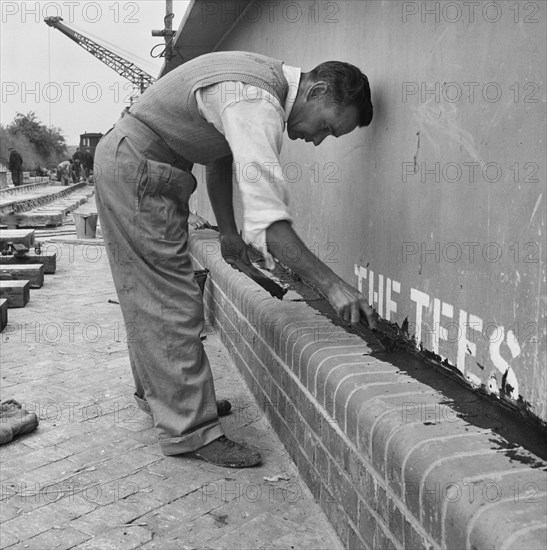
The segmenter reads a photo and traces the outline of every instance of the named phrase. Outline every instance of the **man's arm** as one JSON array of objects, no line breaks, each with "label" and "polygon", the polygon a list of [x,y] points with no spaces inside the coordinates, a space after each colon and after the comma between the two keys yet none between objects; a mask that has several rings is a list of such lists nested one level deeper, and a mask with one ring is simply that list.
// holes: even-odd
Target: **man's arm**
[{"label": "man's arm", "polygon": [[[205,111],[214,104],[220,116],[215,120],[217,129],[225,135],[239,169],[239,185],[245,212],[247,237],[258,245],[266,244],[272,255],[318,288],[327,298],[337,313],[348,322],[357,323],[363,313],[372,329],[376,327],[375,314],[363,295],[356,289],[346,283],[310,252],[292,228],[287,207],[287,190],[278,157],[281,146],[283,128],[282,111],[275,99],[255,101],[238,101],[225,106],[220,100],[221,94],[211,95],[211,105],[203,104]],[[245,243],[237,233],[233,217],[231,157],[213,164],[207,173],[208,189],[221,233],[221,249],[224,259],[233,266],[237,264],[242,271],[256,270],[248,260]],[[299,252],[293,260],[282,255],[288,244],[298,247]],[[242,97],[252,97],[249,93]],[[248,174],[253,178],[247,181]]]},{"label": "man's arm", "polygon": [[[285,265],[318,288],[327,298],[335,310],[346,322],[354,324],[360,321],[361,313],[366,317],[370,329],[376,329],[376,314],[359,291],[346,283],[312,253],[305,245],[293,229],[290,223],[286,221],[278,221],[271,224],[266,231],[266,237],[268,249],[273,256]],[[291,255],[284,254],[289,244],[291,248]]]},{"label": "man's arm", "polygon": [[233,205],[232,164],[233,157],[231,155],[217,160],[206,167],[207,190],[220,232],[221,253],[226,262],[251,276],[258,273],[248,258],[246,245],[238,232],[234,214]]},{"label": "man's arm", "polygon": [[232,199],[232,155],[217,160],[206,167],[206,176],[208,193],[221,235],[237,235],[237,228],[234,215]]}]

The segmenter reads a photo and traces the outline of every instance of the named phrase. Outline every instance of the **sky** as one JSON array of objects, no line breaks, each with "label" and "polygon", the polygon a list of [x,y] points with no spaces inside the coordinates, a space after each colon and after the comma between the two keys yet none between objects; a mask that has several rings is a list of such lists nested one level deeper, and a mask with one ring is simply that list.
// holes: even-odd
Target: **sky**
[{"label": "sky", "polygon": [[[4,125],[10,124],[17,112],[27,113],[32,110],[44,124],[60,128],[69,146],[78,144],[80,134],[87,132],[106,132],[116,121],[128,102],[132,89],[130,83],[59,31],[46,25],[42,20],[47,16],[60,15],[66,24],[91,38],[97,37],[116,46],[118,54],[128,57],[156,78],[163,64],[162,58],[152,59],[149,51],[157,44],[163,44],[163,37],[151,37],[151,30],[164,28],[165,4],[164,0],[124,1],[103,0],[99,1],[12,1],[0,0],[0,73],[1,87],[0,122]],[[189,1],[173,0],[173,29],[177,30]],[[158,45],[154,53],[158,53],[163,49]]]}]

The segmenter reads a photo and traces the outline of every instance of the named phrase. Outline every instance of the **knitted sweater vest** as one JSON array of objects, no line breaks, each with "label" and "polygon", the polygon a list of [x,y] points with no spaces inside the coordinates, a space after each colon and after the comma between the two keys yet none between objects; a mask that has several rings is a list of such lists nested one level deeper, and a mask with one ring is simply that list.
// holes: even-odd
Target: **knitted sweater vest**
[{"label": "knitted sweater vest", "polygon": [[150,86],[131,108],[131,113],[155,131],[169,146],[173,151],[193,163],[206,164],[230,154],[230,149],[225,137],[200,115],[195,96],[195,90],[225,81],[239,81],[265,90],[277,98],[283,108],[288,92],[288,84],[283,74],[281,61],[257,54],[245,52],[215,52],[200,56],[178,67]]}]

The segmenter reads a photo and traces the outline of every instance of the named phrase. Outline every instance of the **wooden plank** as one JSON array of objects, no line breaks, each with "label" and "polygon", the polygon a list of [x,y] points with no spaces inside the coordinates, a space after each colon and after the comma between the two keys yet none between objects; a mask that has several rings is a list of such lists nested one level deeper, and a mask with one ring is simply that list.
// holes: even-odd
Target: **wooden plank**
[{"label": "wooden plank", "polygon": [[12,255],[0,256],[0,265],[19,264],[27,264],[31,265],[36,264],[41,264],[44,268],[44,274],[54,274],[56,270],[56,252],[44,252],[39,255],[33,250],[31,250],[23,256],[14,256]]},{"label": "wooden plank", "polygon": [[24,244],[27,248],[31,248],[35,241],[35,234],[33,230],[24,229],[0,229],[0,245],[3,245],[7,242]]},{"label": "wooden plank", "polygon": [[0,280],[0,298],[6,298],[8,303],[8,308],[12,308],[25,307],[30,298],[30,294],[29,290],[30,286],[28,281],[18,281],[20,280],[10,281]]},{"label": "wooden plank", "polygon": [[41,288],[44,282],[44,267],[40,264],[9,264],[0,266],[0,279],[5,280],[28,280],[30,288]]},{"label": "wooden plank", "polygon": [[8,320],[8,304],[7,299],[0,299],[0,331],[1,333],[6,326],[7,326]]}]

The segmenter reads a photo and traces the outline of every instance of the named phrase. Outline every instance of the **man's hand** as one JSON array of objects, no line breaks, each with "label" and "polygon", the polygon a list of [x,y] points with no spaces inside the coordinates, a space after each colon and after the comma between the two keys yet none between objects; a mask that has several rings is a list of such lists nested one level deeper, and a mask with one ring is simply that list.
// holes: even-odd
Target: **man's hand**
[{"label": "man's hand", "polygon": [[265,275],[253,265],[248,256],[248,247],[238,234],[230,234],[221,236],[221,252],[224,260],[234,268],[248,276],[273,296],[281,300],[288,289],[283,287]]},{"label": "man's hand", "polygon": [[255,279],[258,277],[265,277],[251,262],[248,256],[247,249],[248,251],[247,245],[243,240],[240,235],[236,234],[220,235],[221,253],[225,261],[232,266],[232,268],[237,269],[242,272]]},{"label": "man's hand", "polygon": [[247,265],[251,264],[247,252],[247,245],[243,240],[239,234],[230,234],[226,235],[220,234],[221,252],[224,260],[235,268],[237,263],[241,263]]},{"label": "man's hand", "polygon": [[197,230],[211,227],[208,221],[197,214],[191,212],[189,213],[188,222],[189,225],[192,229]]},{"label": "man's hand", "polygon": [[[364,296],[356,289],[346,283],[327,266],[316,257],[304,244],[292,228],[289,222],[282,220],[271,224],[267,230],[267,240],[269,251],[280,261],[319,289],[327,298],[334,309],[346,322],[354,324],[358,323],[362,313],[372,331],[377,327],[377,315],[367,302]],[[282,252],[287,249],[290,244],[291,256]],[[293,253],[296,248],[297,254]]]},{"label": "man's hand", "polygon": [[347,323],[355,324],[359,322],[362,314],[366,318],[369,328],[373,331],[377,326],[377,314],[368,303],[362,293],[344,282],[341,281],[332,285],[327,293],[327,297],[331,305],[339,316],[343,318]]}]

